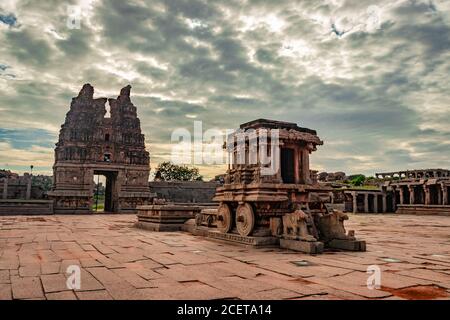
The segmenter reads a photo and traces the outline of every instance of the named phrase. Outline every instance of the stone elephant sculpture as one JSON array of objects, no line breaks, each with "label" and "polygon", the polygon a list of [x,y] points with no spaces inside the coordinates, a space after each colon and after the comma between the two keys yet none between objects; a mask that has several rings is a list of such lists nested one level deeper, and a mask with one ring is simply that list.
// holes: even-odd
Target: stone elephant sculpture
[{"label": "stone elephant sculpture", "polygon": [[355,240],[354,231],[350,231],[347,235],[344,225],[344,221],[349,219],[347,214],[339,210],[334,209],[328,214],[323,215],[319,219],[319,228],[321,235],[322,240],[326,241],[330,241],[334,239],[347,240]]},{"label": "stone elephant sculpture", "polygon": [[283,231],[283,237],[286,239],[293,239],[298,240],[296,239],[307,241],[317,241],[314,237],[308,233],[307,222],[308,216],[302,209],[298,209],[291,213],[286,214],[282,217]]}]

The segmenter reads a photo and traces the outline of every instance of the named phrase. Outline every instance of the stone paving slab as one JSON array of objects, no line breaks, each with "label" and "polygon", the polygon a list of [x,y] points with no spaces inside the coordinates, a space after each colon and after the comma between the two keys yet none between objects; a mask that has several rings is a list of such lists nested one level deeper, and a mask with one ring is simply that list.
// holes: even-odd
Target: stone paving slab
[{"label": "stone paving slab", "polygon": [[[393,215],[352,215],[346,226],[350,230],[355,230],[359,239],[367,240],[367,252],[327,251],[320,255],[310,255],[277,248],[250,248],[210,240],[182,232],[153,232],[134,228],[136,217],[132,215],[94,215],[88,216],[55,215],[34,217],[16,216],[0,217],[0,299],[97,300],[122,299],[310,299],[450,299],[450,217]],[[67,268],[75,264],[81,268],[81,289],[74,290],[66,288]],[[381,271],[381,288],[372,290],[367,288],[367,267],[377,265]]]}]

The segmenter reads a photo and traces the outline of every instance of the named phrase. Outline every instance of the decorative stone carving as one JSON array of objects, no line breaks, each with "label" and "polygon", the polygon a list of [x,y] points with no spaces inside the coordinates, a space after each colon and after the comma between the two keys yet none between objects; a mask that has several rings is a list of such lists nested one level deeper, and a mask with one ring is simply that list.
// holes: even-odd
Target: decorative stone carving
[{"label": "decorative stone carving", "polygon": [[283,227],[283,236],[285,239],[289,239],[307,241],[318,241],[308,233],[307,221],[309,217],[302,209],[298,209],[293,212],[286,214],[282,217]]},{"label": "decorative stone carving", "polygon": [[231,229],[232,225],[232,219],[231,210],[227,204],[222,203],[219,207],[218,209],[217,216],[217,228],[220,232],[224,233],[228,233]]},{"label": "decorative stone carving", "polygon": [[236,227],[238,231],[239,234],[243,236],[248,236],[252,233],[255,223],[255,217],[253,209],[251,205],[247,203],[243,204],[240,204],[237,209],[236,212]]},{"label": "decorative stone carving", "polygon": [[[85,84],[78,95],[73,99],[64,123],[61,127],[59,138],[55,149],[54,180],[53,190],[48,193],[49,198],[56,201],[55,213],[90,213],[93,202],[94,188],[93,174],[103,174],[106,178],[106,191],[105,210],[112,212],[135,212],[137,204],[147,204],[151,197],[148,181],[149,171],[149,154],[145,149],[144,136],[141,131],[136,109],[130,98],[131,85],[122,89],[117,99],[94,98],[94,88],[89,84]],[[108,100],[110,107],[110,117],[106,117],[106,112],[105,104]]]},{"label": "decorative stone carving", "polygon": [[271,235],[274,236],[281,236],[283,232],[283,229],[282,218],[278,217],[271,217],[270,220],[270,225]]},{"label": "decorative stone carving", "polygon": [[348,215],[339,210],[333,210],[329,213],[324,215],[319,218],[319,229],[321,234],[321,238],[326,242],[336,239],[341,240],[355,240],[354,231],[350,231],[347,235],[344,225],[344,221],[348,219]]}]

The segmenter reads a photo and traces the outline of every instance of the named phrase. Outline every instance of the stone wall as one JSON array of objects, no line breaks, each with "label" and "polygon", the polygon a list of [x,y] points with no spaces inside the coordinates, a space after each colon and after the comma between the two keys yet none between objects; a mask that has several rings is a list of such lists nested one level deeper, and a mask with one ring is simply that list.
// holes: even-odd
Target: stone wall
[{"label": "stone wall", "polygon": [[396,212],[397,214],[420,215],[433,215],[450,216],[450,205],[414,205],[405,204],[407,205],[398,205],[397,211]]},{"label": "stone wall", "polygon": [[[37,200],[45,198],[45,191],[39,183],[42,181],[35,181],[35,177],[33,177],[33,183],[30,175],[26,173],[24,176],[13,176],[9,178],[6,177],[0,178],[0,199],[37,199]],[[42,179],[43,176],[37,176],[37,179]]]},{"label": "stone wall", "polygon": [[[94,88],[89,84],[85,84],[77,97],[73,98],[60,132],[55,151],[55,162],[53,168],[53,178],[54,182],[52,190],[47,193],[48,198],[55,201],[55,213],[91,213],[94,200],[94,175],[103,175],[106,179],[104,212],[127,213],[136,213],[136,206],[147,204],[152,197],[148,185],[150,153],[145,150],[145,138],[141,131],[140,121],[137,115],[137,108],[131,101],[131,86],[122,87],[118,99],[94,98]],[[108,118],[105,104],[108,100],[110,109]]]},{"label": "stone wall", "polygon": [[215,193],[216,187],[220,185],[216,182],[188,181],[175,181],[171,182],[163,181],[153,181],[149,183],[151,192],[156,193],[158,198],[163,198],[171,202],[184,203],[210,203]]},{"label": "stone wall", "polygon": [[[0,181],[0,199],[27,199],[27,184],[16,183],[12,182],[9,183],[7,189],[6,198],[4,191],[4,183]],[[41,188],[37,186],[32,186],[31,189],[30,199],[45,199],[45,191]]]},{"label": "stone wall", "polygon": [[0,215],[42,215],[53,214],[53,201],[45,200],[15,200],[11,199],[5,200],[0,199]]}]

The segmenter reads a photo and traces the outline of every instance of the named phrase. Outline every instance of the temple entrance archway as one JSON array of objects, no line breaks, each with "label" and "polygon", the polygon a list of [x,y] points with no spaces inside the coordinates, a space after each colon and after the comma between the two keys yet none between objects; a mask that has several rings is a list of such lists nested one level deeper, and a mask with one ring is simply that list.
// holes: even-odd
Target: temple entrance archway
[{"label": "temple entrance archway", "polygon": [[295,168],[294,149],[288,148],[282,148],[281,151],[281,174],[283,183],[295,183]]},{"label": "temple entrance archway", "polygon": [[95,183],[93,192],[93,196],[92,200],[93,204],[93,212],[98,213],[102,212],[107,213],[113,213],[118,212],[118,194],[117,181],[118,171],[94,170],[94,179]]},{"label": "temple entrance archway", "polygon": [[[150,168],[149,163],[149,154],[145,149],[145,139],[141,131],[137,110],[131,101],[130,94],[131,86],[124,87],[116,99],[94,98],[94,88],[87,83],[72,101],[64,123],[61,127],[59,138],[55,150],[55,162],[53,168],[53,190],[47,193],[49,198],[55,201],[54,206],[54,213],[88,213],[97,212],[98,206],[95,206],[95,175],[104,176],[104,212],[136,213],[136,206],[147,204],[151,199],[152,195],[149,188],[148,180]],[[109,101],[109,111],[108,113],[105,104]]]}]

